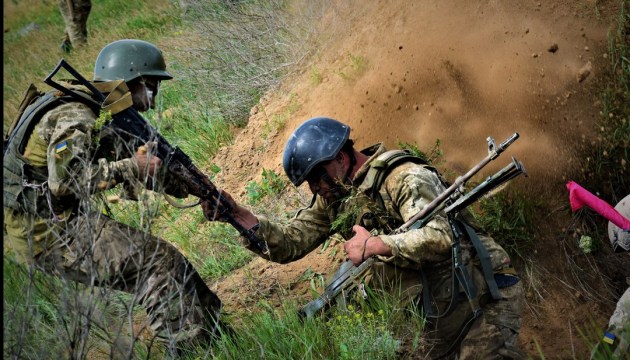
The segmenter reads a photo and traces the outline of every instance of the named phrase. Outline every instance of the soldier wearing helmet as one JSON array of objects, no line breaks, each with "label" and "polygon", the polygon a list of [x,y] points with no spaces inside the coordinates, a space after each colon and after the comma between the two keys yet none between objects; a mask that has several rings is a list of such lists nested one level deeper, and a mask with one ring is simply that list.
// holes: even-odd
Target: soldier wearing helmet
[{"label": "soldier wearing helmet", "polygon": [[[626,282],[627,288],[618,301],[615,309],[609,320],[608,326],[601,340],[593,349],[591,353],[591,359],[610,358],[617,359],[621,359],[628,355],[630,348],[630,277],[626,277]],[[612,247],[615,252],[620,252],[625,251],[627,255],[630,255],[630,229],[624,230],[609,220],[608,227],[608,233],[610,242]],[[630,194],[622,199],[614,208],[620,214],[627,219],[630,219]]]},{"label": "soldier wearing helmet", "polygon": [[[438,171],[421,159],[399,150],[388,151],[381,143],[360,151],[355,149],[348,126],[332,118],[319,117],[308,120],[299,126],[287,141],[283,156],[283,165],[287,176],[296,187],[306,182],[314,196],[310,206],[301,210],[286,224],[276,223],[264,216],[255,214],[234,201],[228,193],[222,193],[233,206],[233,215],[244,227],[255,230],[257,236],[267,243],[268,252],[263,253],[249,247],[261,256],[274,262],[285,263],[300,259],[335,233],[340,233],[346,240],[344,247],[349,260],[358,265],[370,257],[377,257],[366,281],[393,293],[402,294],[401,306],[413,302],[422,306],[429,322],[428,336],[435,345],[428,355],[434,358],[458,356],[463,359],[476,358],[525,358],[516,344],[521,321],[522,287],[505,250],[490,237],[480,231],[471,230],[489,256],[481,261],[470,238],[462,243],[462,249],[477,295],[468,302],[462,292],[453,298],[453,267],[451,255],[452,231],[445,214],[440,212],[422,228],[392,235],[392,230],[398,228],[449,187]],[[202,203],[206,218],[212,221],[222,219],[211,202]],[[492,300],[485,275],[494,278],[501,300]],[[485,261],[491,266],[489,274],[483,274],[479,264]],[[474,227],[473,221],[463,213],[461,221]],[[339,219],[349,220],[339,226]]]},{"label": "soldier wearing helmet", "polygon": [[4,207],[5,247],[11,250],[18,260],[44,272],[82,283],[128,292],[147,310],[149,323],[155,337],[168,345],[170,350],[175,351],[193,342],[210,340],[217,330],[221,303],[186,258],[172,245],[143,231],[124,225],[103,214],[103,208],[95,205],[105,190],[120,185],[129,198],[133,199],[140,185],[154,191],[161,191],[180,198],[188,196],[186,187],[165,176],[160,159],[144,149],[129,149],[127,142],[111,134],[100,121],[106,122],[117,112],[133,106],[141,112],[153,108],[161,80],[171,79],[161,52],[155,45],[141,40],[126,39],[113,42],[104,47],[96,59],[94,86],[107,95],[112,105],[106,113],[98,102],[90,100],[91,95],[83,86],[67,84],[77,96],[72,97],[53,90],[47,93],[31,91],[24,103],[31,104],[22,113],[5,142],[4,165]]}]

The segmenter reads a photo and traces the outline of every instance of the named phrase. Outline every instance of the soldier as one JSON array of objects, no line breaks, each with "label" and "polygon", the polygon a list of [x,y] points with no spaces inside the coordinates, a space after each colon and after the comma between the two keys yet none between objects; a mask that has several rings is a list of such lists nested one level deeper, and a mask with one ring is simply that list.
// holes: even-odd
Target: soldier
[{"label": "soldier", "polygon": [[127,143],[102,126],[115,113],[133,106],[140,112],[154,107],[161,81],[172,79],[160,50],[152,44],[141,40],[119,40],[104,46],[96,60],[93,85],[108,95],[107,113],[84,86],[67,84],[77,97],[53,91],[25,101],[32,104],[25,110],[5,143],[4,166],[4,208],[5,246],[14,252],[18,260],[44,272],[81,283],[119,290],[134,294],[134,299],[147,310],[150,326],[157,339],[167,342],[172,352],[191,342],[210,340],[217,329],[221,303],[186,258],[167,242],[142,231],[118,222],[103,214],[94,203],[104,197],[103,191],[120,184],[133,196],[138,184],[155,191],[163,191],[179,198],[188,196],[186,187],[163,174],[161,160],[145,148],[129,149]]},{"label": "soldier", "polygon": [[[451,226],[443,212],[434,217],[425,227],[394,235],[387,235],[408,220],[448,187],[438,171],[418,158],[405,155],[400,151],[387,151],[381,143],[358,152],[349,136],[351,128],[334,119],[319,117],[305,122],[295,130],[284,147],[283,164],[286,174],[296,187],[306,181],[314,196],[310,206],[301,210],[286,224],[275,223],[263,216],[258,216],[234,201],[228,193],[222,193],[233,206],[233,216],[246,228],[255,230],[257,236],[266,242],[269,252],[263,253],[251,248],[261,256],[274,262],[287,263],[301,258],[321,244],[333,233],[332,222],[343,217],[353,219],[348,229],[341,229],[347,239],[344,246],[348,258],[357,266],[373,255],[378,259],[372,270],[373,278],[385,288],[395,292],[396,284],[404,296],[419,302],[429,321],[427,336],[436,342],[429,355],[433,358],[458,356],[462,359],[524,358],[517,346],[517,338],[521,321],[522,287],[506,252],[493,239],[477,230],[472,230],[462,244],[463,257],[469,283],[458,285],[454,278],[451,251],[453,240]],[[204,202],[203,206],[205,217],[211,221],[221,220],[214,203]],[[467,300],[461,288],[469,287],[473,281],[478,293]],[[472,223],[469,219],[459,218],[453,220],[471,229]],[[483,259],[479,254],[483,249],[489,256]],[[491,297],[491,291],[496,291],[498,299]],[[474,245],[470,237],[474,237],[478,245]],[[489,269],[485,276],[482,267]]]},{"label": "soldier", "polygon": [[[591,359],[608,358],[621,359],[628,355],[630,350],[630,276],[626,280],[628,287],[618,301],[615,309],[609,320],[608,327],[601,340],[591,352]],[[630,230],[625,230],[609,221],[608,226],[608,233],[612,248],[616,252],[625,252],[630,256]],[[626,195],[615,207],[618,212],[627,219],[630,219],[630,195]]]},{"label": "soldier", "polygon": [[68,52],[74,47],[81,47],[87,43],[87,20],[92,6],[90,0],[59,0],[59,8],[65,23],[65,37],[60,47],[66,52]]}]

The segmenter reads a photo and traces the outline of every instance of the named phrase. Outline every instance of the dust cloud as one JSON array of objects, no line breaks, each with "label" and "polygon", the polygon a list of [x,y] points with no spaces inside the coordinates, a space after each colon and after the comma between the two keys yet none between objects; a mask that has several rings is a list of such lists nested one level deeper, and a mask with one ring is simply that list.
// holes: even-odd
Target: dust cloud
[{"label": "dust cloud", "polygon": [[[345,26],[337,26],[333,42],[323,50],[321,59],[314,67],[324,76],[321,85],[309,82],[305,73],[303,80],[293,84],[291,90],[298,98],[301,108],[287,123],[273,152],[276,156],[271,161],[278,162],[286,138],[299,123],[313,116],[329,116],[347,123],[353,128],[352,136],[360,147],[383,141],[390,148],[396,147],[399,141],[418,144],[421,149],[428,151],[439,138],[447,166],[460,174],[487,155],[486,137],[492,136],[498,144],[517,131],[521,138],[506,151],[505,158],[488,167],[486,174],[504,166],[512,155],[524,162],[529,174],[542,180],[561,180],[570,165],[580,161],[573,158],[577,150],[591,134],[598,110],[589,94],[605,51],[605,29],[580,17],[578,11],[571,8],[546,8],[533,3],[486,1],[394,1],[346,3],[331,21],[346,22]],[[578,72],[590,62],[596,67],[582,82],[578,82]]]}]

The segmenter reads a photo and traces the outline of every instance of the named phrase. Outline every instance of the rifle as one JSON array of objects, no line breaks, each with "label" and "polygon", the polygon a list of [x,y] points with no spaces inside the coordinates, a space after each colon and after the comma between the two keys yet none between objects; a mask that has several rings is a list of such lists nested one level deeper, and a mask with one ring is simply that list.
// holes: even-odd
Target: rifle
[{"label": "rifle", "polygon": [[[201,200],[209,200],[217,204],[218,214],[237,230],[241,236],[245,237],[253,247],[264,253],[268,252],[266,244],[255,235],[255,229],[246,229],[231,216],[232,207],[222,196],[210,179],[196,167],[190,158],[178,147],[174,147],[156,130],[148,122],[135,108],[129,107],[124,110],[112,115],[112,119],[107,126],[118,135],[130,141],[135,148],[150,142],[156,142],[156,154],[165,164],[169,174],[173,175],[187,186],[189,193],[197,197]],[[80,101],[86,102],[85,98],[52,79],[62,67],[67,71],[82,85],[89,89],[99,102],[101,109],[106,98],[97,88],[74,69],[62,58],[55,68],[43,81],[50,86]]]},{"label": "rifle", "polygon": [[[420,211],[401,226],[393,231],[392,235],[423,227],[439,212],[443,210],[450,221],[455,218],[458,213],[483,196],[505,185],[512,179],[522,174],[527,175],[523,165],[513,157],[511,163],[487,178],[468,193],[464,194],[464,184],[491,161],[495,159],[520,136],[516,132],[497,147],[492,137],[487,137],[488,147],[488,155],[464,175],[457,178],[454,183]],[[321,296],[302,307],[299,311],[300,318],[310,318],[318,312],[329,308],[333,300],[342,294],[341,303],[343,304],[348,294],[355,291],[357,287],[361,287],[360,280],[367,270],[377,261],[376,257],[370,257],[356,267],[349,259],[343,263],[334,275]],[[458,261],[461,257],[458,240],[459,236],[454,236],[453,252],[454,266],[459,267]],[[467,289],[466,292],[474,296],[474,289]]]}]

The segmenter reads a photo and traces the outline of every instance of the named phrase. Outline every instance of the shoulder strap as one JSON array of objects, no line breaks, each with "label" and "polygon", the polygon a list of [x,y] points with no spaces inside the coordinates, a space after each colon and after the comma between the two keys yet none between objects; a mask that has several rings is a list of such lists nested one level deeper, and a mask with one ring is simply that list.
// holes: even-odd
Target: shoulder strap
[{"label": "shoulder strap", "polygon": [[410,161],[418,164],[429,165],[424,159],[413,155],[407,150],[389,150],[380,155],[375,159],[371,163],[365,178],[359,189],[361,191],[373,199],[378,199],[377,195],[384,180],[391,170],[397,166],[407,161]]},{"label": "shoulder strap", "polygon": [[39,91],[35,85],[31,83],[28,88],[25,92],[18,108],[18,111],[11,124],[7,130],[4,137],[5,143],[8,139],[10,134],[13,132],[26,108],[38,98],[42,96],[43,92]]}]

